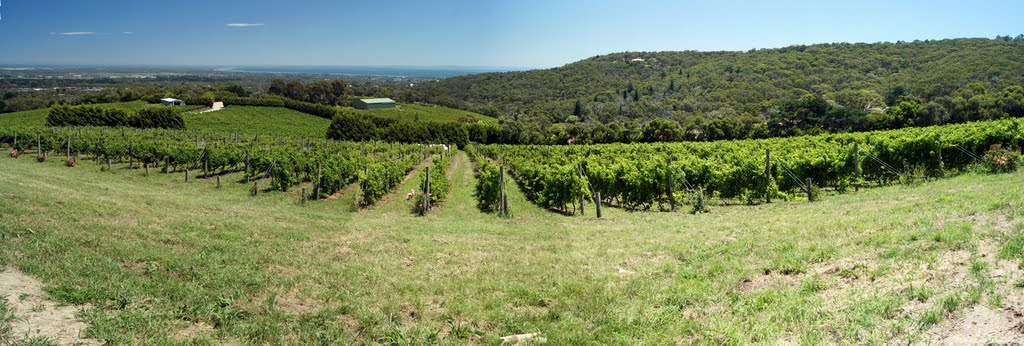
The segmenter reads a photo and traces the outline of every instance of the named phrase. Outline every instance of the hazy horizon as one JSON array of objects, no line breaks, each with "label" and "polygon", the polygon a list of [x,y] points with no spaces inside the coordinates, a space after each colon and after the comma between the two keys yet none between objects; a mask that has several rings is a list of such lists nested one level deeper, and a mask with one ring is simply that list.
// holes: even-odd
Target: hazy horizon
[{"label": "hazy horizon", "polygon": [[557,67],[594,56],[622,52],[691,51],[740,51],[808,44],[851,42],[869,43],[1015,35],[1023,32],[1016,14],[1024,9],[1024,3],[988,0],[968,3],[946,0],[926,3],[873,0],[851,3],[823,3],[808,1],[745,2],[741,1],[704,2],[659,0],[633,3],[606,1],[546,1],[536,0],[480,2],[464,0],[437,2],[396,1],[383,4],[351,3],[317,0],[284,3],[268,0],[207,2],[188,0],[175,3],[173,11],[162,11],[152,4],[123,1],[98,2],[10,0],[0,6],[0,64],[47,66],[190,66],[201,67],[300,66],[489,67],[536,69]]},{"label": "hazy horizon", "polygon": [[[571,61],[567,61],[559,65],[547,66],[454,65],[425,65],[403,64],[382,65],[366,64],[231,64],[182,64],[160,63],[54,63],[50,64],[26,63],[8,63],[0,60],[0,68],[11,67],[54,68],[86,67],[90,68],[105,67],[117,67],[121,68],[142,67],[189,68],[211,68],[215,69],[242,68],[297,67],[321,67],[334,68],[355,67],[364,68],[368,67],[379,68],[462,69],[498,69],[510,71],[555,68],[592,58],[612,54],[629,53],[657,53],[695,51],[700,52],[745,52],[751,49],[719,50],[710,50],[688,49],[686,50],[631,51],[613,51],[596,54]],[[781,49],[796,46],[808,46],[830,44],[871,44],[924,41],[928,40],[935,41],[961,39],[991,39],[995,37],[965,37],[954,37],[900,40],[890,41],[846,41],[795,43],[783,46],[750,48],[754,49]]]}]

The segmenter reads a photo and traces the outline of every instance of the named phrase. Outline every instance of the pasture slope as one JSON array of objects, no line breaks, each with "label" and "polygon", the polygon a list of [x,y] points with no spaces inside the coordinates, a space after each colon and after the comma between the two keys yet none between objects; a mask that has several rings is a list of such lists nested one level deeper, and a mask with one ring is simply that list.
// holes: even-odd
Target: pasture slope
[{"label": "pasture slope", "polygon": [[[231,106],[215,112],[200,113],[194,106],[189,106],[183,114],[187,129],[192,130],[229,132],[250,135],[270,135],[324,137],[331,120],[322,118],[281,107]],[[414,104],[399,104],[400,108],[368,111],[343,108],[358,114],[369,114],[388,117],[398,117],[418,119],[426,121],[465,121],[469,118],[484,122],[496,122],[496,119],[475,113],[438,106]],[[19,126],[35,128],[44,128],[48,109],[37,110],[0,114],[0,126],[10,127]],[[102,106],[114,107],[132,111],[151,105],[141,101],[121,103],[102,104]]]},{"label": "pasture slope", "polygon": [[[250,195],[238,176],[226,175],[223,189],[201,178],[185,183],[181,174],[145,174],[118,164],[109,172],[88,160],[71,169],[54,159],[40,164],[29,153],[21,158],[0,157],[0,267],[38,277],[51,300],[82,308],[79,318],[88,324],[84,337],[119,344],[190,342],[320,344],[359,343],[498,343],[501,336],[538,332],[552,344],[799,343],[1007,342],[1023,338],[1017,316],[1024,311],[1022,288],[1024,174],[969,174],[909,186],[897,185],[826,197],[823,201],[716,207],[706,214],[625,211],[607,207],[604,218],[562,216],[531,205],[517,188],[510,189],[511,220],[478,211],[472,196],[475,179],[466,153],[457,152],[451,163],[451,197],[436,212],[417,217],[402,194],[418,185],[415,170],[381,206],[354,211],[351,195],[327,201],[299,202],[299,189]],[[8,295],[0,304],[0,313],[20,298]],[[0,318],[0,327],[18,322],[14,318]]]},{"label": "pasture slope", "polygon": [[284,108],[244,106],[230,106],[214,112],[184,114],[186,128],[192,130],[217,131],[235,133],[243,133],[249,135],[275,135],[313,137],[324,137],[330,124],[330,120]]}]

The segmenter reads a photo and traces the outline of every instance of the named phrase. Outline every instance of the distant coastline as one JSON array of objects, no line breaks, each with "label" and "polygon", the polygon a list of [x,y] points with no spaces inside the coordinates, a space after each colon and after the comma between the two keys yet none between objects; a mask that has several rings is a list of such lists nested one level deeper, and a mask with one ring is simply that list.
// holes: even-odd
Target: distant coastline
[{"label": "distant coastline", "polygon": [[265,73],[278,74],[298,74],[331,75],[373,77],[408,78],[443,78],[491,72],[523,71],[527,69],[521,68],[489,67],[413,67],[391,66],[248,66],[246,67],[229,67],[216,69],[217,71],[229,72]]}]

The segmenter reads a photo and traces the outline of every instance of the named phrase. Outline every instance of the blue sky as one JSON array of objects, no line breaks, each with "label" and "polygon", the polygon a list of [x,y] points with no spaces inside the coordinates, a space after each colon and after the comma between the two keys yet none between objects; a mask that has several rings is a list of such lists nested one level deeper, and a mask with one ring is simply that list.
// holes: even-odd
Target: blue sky
[{"label": "blue sky", "polygon": [[463,0],[449,1],[205,0],[153,1],[133,0],[0,0],[0,64],[273,65],[371,65],[553,67],[601,54],[623,51],[702,50],[742,50],[828,42],[869,42],[1024,34],[1024,1],[896,1],[703,1]]}]

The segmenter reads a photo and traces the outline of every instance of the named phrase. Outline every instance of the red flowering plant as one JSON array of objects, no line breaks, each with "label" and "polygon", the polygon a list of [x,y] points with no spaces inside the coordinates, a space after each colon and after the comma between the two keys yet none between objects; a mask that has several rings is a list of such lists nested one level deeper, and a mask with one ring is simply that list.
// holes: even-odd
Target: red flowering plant
[{"label": "red flowering plant", "polygon": [[16,149],[12,149],[10,153],[10,156],[16,158],[17,158],[18,154],[18,150]]},{"label": "red flowering plant", "polygon": [[984,161],[990,172],[995,173],[1006,173],[1016,171],[1020,160],[1020,153],[1015,150],[1005,148],[998,144],[993,144],[985,154]]}]

